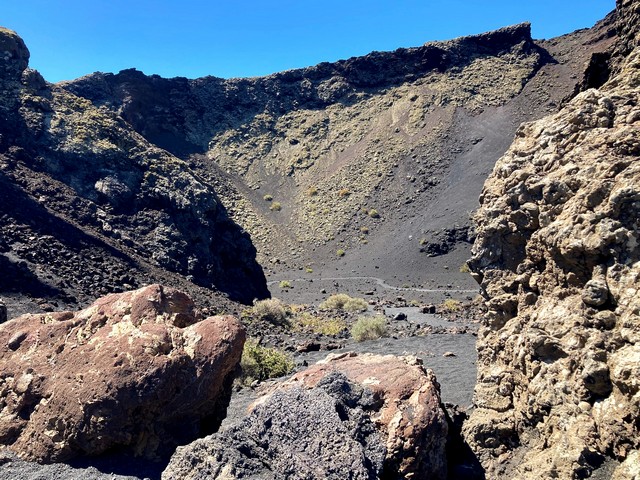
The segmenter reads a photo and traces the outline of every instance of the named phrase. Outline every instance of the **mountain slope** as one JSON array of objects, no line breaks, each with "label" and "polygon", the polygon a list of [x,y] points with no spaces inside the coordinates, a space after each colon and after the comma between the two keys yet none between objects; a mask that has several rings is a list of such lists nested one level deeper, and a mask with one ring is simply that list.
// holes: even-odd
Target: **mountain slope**
[{"label": "mountain slope", "polygon": [[121,118],[105,108],[96,108],[90,102],[63,89],[46,83],[38,73],[27,68],[29,53],[21,39],[13,32],[2,28],[0,32],[0,88],[2,95],[0,106],[0,181],[2,185],[0,259],[6,271],[19,276],[3,275],[0,286],[3,291],[28,293],[37,297],[55,296],[62,304],[86,301],[98,294],[164,279],[203,296],[208,289],[224,292],[233,299],[246,302],[268,295],[264,275],[255,260],[255,250],[246,234],[230,220],[211,186],[192,172],[184,162],[146,141]]},{"label": "mountain slope", "polygon": [[[235,220],[251,233],[261,264],[278,271],[310,265],[315,269],[366,270],[375,264],[391,274],[411,268],[424,278],[428,265],[424,254],[445,253],[454,244],[468,240],[469,213],[475,209],[483,180],[509,144],[520,122],[545,115],[578,90],[591,55],[608,50],[613,33],[610,18],[596,27],[547,42],[533,42],[527,23],[482,35],[369,55],[253,79],[165,79],[128,69],[115,75],[95,73],[60,86],[120,114],[143,136],[189,161],[202,176],[217,184],[223,200]],[[347,252],[343,258],[335,259],[338,249]]]}]

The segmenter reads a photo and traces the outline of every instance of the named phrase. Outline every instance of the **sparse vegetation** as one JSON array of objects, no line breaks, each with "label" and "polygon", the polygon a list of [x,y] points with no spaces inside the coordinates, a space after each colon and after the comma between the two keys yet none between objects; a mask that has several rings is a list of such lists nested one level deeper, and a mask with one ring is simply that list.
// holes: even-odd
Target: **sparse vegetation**
[{"label": "sparse vegetation", "polygon": [[377,210],[375,209],[370,209],[368,212],[369,217],[377,219],[378,218],[380,218],[380,216]]},{"label": "sparse vegetation", "polygon": [[349,197],[347,196],[351,195],[351,191],[348,189],[344,188],[340,190],[339,189],[338,196],[342,198],[344,197]]},{"label": "sparse vegetation", "polygon": [[346,294],[336,294],[329,297],[319,305],[320,310],[343,310],[349,312],[362,312],[367,310],[368,304],[365,299],[351,297]]},{"label": "sparse vegetation", "polygon": [[419,242],[420,246],[423,246],[427,244],[428,242],[428,241],[425,237],[421,238]]},{"label": "sparse vegetation", "polygon": [[310,267],[305,267],[306,274],[307,273],[313,273],[313,269]]},{"label": "sparse vegetation", "polygon": [[360,232],[366,235],[367,234],[369,234],[369,228],[365,226],[363,226],[360,228]]},{"label": "sparse vegetation", "polygon": [[273,200],[273,196],[269,194],[265,194],[267,195],[264,195],[263,199],[268,202],[271,202]]},{"label": "sparse vegetation", "polygon": [[336,253],[338,257],[343,257],[345,254],[346,253],[344,249],[338,249]]},{"label": "sparse vegetation", "polygon": [[309,197],[318,195],[318,190],[316,186],[312,186],[307,190],[307,194]]},{"label": "sparse vegetation", "polygon": [[470,269],[469,265],[465,262],[460,266],[459,271],[462,273],[470,273]]},{"label": "sparse vegetation", "polygon": [[287,280],[284,280],[279,282],[279,287],[282,289],[288,289],[293,288],[291,282]]},{"label": "sparse vegetation", "polygon": [[283,208],[282,207],[281,203],[277,202],[273,202],[270,207],[269,207],[271,211],[279,211]]},{"label": "sparse vegetation", "polygon": [[248,340],[244,346],[240,364],[242,371],[241,381],[246,385],[251,384],[254,380],[262,381],[267,379],[280,377],[289,373],[293,370],[294,364],[291,358],[286,354],[274,348],[261,347],[258,342],[254,340]]},{"label": "sparse vegetation", "polygon": [[462,307],[462,303],[460,301],[453,299],[446,299],[441,305],[442,310],[449,312],[455,312],[459,311]]},{"label": "sparse vegetation", "polygon": [[256,301],[254,304],[251,312],[252,316],[258,319],[267,321],[275,325],[288,325],[287,313],[283,302],[275,298],[269,299]]},{"label": "sparse vegetation", "polygon": [[386,319],[382,316],[377,316],[373,317],[369,316],[360,316],[351,329],[351,334],[354,339],[359,342],[377,339],[386,335]]},{"label": "sparse vegetation", "polygon": [[346,324],[343,320],[335,318],[324,318],[313,315],[307,312],[304,312],[296,317],[296,323],[295,328],[299,330],[316,334],[329,335],[337,335],[343,331],[346,328]]}]

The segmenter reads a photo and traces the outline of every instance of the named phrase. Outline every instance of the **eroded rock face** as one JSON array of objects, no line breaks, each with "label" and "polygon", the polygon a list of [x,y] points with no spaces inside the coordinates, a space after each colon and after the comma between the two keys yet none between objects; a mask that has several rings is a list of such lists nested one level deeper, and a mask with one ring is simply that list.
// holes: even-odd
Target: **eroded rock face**
[{"label": "eroded rock face", "polygon": [[[0,250],[9,260],[0,258],[0,265],[15,260],[31,262],[24,265],[44,284],[61,272],[57,269],[41,274],[62,252],[44,252],[52,242],[39,246],[41,236],[54,236],[74,259],[80,257],[82,248],[93,247],[92,256],[108,257],[111,268],[120,270],[119,277],[134,277],[118,280],[105,273],[104,265],[83,277],[84,268],[77,268],[51,288],[72,294],[95,295],[96,285],[111,293],[119,282],[133,286],[160,280],[138,280],[150,270],[170,271],[183,275],[199,286],[223,291],[232,299],[246,303],[269,296],[263,272],[255,259],[256,252],[248,235],[229,219],[211,184],[194,174],[186,163],[146,141],[115,113],[48,83],[36,72],[27,68],[29,52],[17,33],[0,28],[0,183],[3,191],[0,206],[0,226],[7,232]],[[40,288],[40,295],[45,296],[45,288]]]},{"label": "eroded rock face", "polygon": [[274,392],[258,400],[252,412],[238,426],[178,449],[164,475],[163,480],[189,478],[244,478],[255,474],[257,478],[424,478],[445,479],[447,474],[445,447],[448,426],[440,406],[439,387],[432,373],[424,369],[415,358],[348,353],[333,355],[279,385]]},{"label": "eroded rock face", "polygon": [[97,455],[117,447],[149,459],[165,453],[179,443],[184,443],[216,428],[224,414],[230,393],[229,389],[233,371],[239,361],[245,336],[243,328],[233,316],[201,319],[189,297],[174,289],[152,285],[135,291],[105,296],[83,311],[21,316],[0,326],[0,361],[3,366],[0,383],[0,443],[9,446],[23,458],[45,462],[62,461],[81,455]]},{"label": "eroded rock face", "polygon": [[[640,106],[640,49],[636,46],[622,62],[617,74],[600,89],[581,93],[557,114],[521,127],[510,150],[499,160],[482,193],[480,209],[477,214],[478,234],[470,265],[482,287],[490,310],[478,338],[478,379],[475,410],[465,426],[465,436],[491,475],[514,474],[519,478],[585,478],[609,457],[621,461],[636,457],[639,446],[640,388],[640,245],[637,239],[640,231]],[[623,8],[638,11],[639,2],[619,2]]]}]

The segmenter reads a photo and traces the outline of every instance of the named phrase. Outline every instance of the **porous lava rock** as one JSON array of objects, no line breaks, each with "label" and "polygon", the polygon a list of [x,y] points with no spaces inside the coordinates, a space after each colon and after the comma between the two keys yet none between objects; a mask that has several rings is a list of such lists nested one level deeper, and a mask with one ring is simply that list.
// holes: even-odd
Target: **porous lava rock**
[{"label": "porous lava rock", "polygon": [[640,443],[640,345],[640,245],[637,238],[640,232],[640,90],[640,51],[637,40],[638,21],[631,29],[629,21],[638,17],[639,1],[618,1],[618,17],[623,24],[621,41],[628,55],[617,60],[619,66],[605,86],[580,93],[555,115],[521,126],[509,151],[498,161],[483,190],[476,218],[478,235],[469,264],[485,295],[489,311],[478,336],[478,381],[475,392],[476,408],[464,428],[466,438],[493,479],[504,474],[524,479],[543,478],[586,478],[606,462],[622,463],[616,474],[623,478],[637,460]]},{"label": "porous lava rock", "polygon": [[276,392],[255,409],[238,424],[224,431],[196,441],[184,447],[179,447],[162,475],[162,480],[188,480],[221,478],[298,479],[324,478],[337,480],[346,478],[366,480],[378,478],[382,471],[385,452],[384,443],[367,412],[375,405],[376,401],[371,392],[347,380],[344,375],[336,373],[322,379],[314,390],[297,386]]},{"label": "porous lava rock", "polygon": [[277,386],[274,391],[258,400],[250,414],[239,424],[223,432],[178,449],[163,476],[164,480],[183,478],[218,478],[224,474],[231,478],[242,478],[248,474],[265,476],[260,478],[421,478],[445,479],[447,475],[445,447],[448,428],[444,412],[440,406],[439,386],[432,372],[425,369],[416,358],[346,353],[333,355]]},{"label": "porous lava rock", "polygon": [[0,376],[0,441],[26,459],[47,462],[65,461],[77,456],[92,456],[116,449],[152,459],[171,451],[175,446],[215,430],[224,416],[229,397],[232,377],[240,358],[245,337],[244,329],[233,316],[220,316],[201,319],[190,298],[177,290],[154,284],[135,291],[108,295],[82,311],[24,315],[0,325],[0,362],[3,366]]}]

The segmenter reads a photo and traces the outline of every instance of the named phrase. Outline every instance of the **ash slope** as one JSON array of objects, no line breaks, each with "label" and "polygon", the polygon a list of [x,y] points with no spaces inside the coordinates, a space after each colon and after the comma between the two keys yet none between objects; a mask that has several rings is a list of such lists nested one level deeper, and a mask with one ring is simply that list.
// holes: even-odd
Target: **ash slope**
[{"label": "ash slope", "polygon": [[[86,302],[99,294],[133,288],[143,283],[158,282],[181,287],[207,305],[216,290],[235,300],[250,302],[253,298],[268,296],[264,274],[255,259],[255,250],[247,234],[231,221],[211,185],[192,172],[184,162],[145,140],[117,115],[59,87],[46,83],[37,72],[28,68],[29,53],[23,41],[12,31],[0,28],[0,89],[2,93],[0,101],[0,225],[0,292],[9,299],[11,317],[25,309],[38,309],[25,300],[29,298],[45,309],[63,308]],[[225,302],[223,295],[217,294],[221,303]]]},{"label": "ash slope", "polygon": [[[556,110],[563,101],[581,89],[581,85],[607,80],[588,75],[588,65],[606,55],[614,35],[611,16],[595,27],[548,41],[532,41],[529,24],[518,25],[481,35],[345,60],[253,79],[183,78],[166,79],[127,69],[115,75],[96,73],[61,86],[117,113],[146,138],[190,162],[197,172],[216,186],[232,217],[252,235],[262,266],[277,273],[310,265],[315,273],[355,270],[363,275],[388,277],[411,270],[417,279],[430,277],[434,266],[424,256],[442,254],[469,241],[469,213],[475,209],[483,181],[509,145],[519,124]],[[336,259],[338,250],[346,254]]]}]

